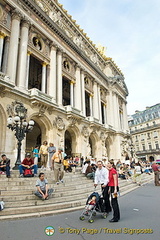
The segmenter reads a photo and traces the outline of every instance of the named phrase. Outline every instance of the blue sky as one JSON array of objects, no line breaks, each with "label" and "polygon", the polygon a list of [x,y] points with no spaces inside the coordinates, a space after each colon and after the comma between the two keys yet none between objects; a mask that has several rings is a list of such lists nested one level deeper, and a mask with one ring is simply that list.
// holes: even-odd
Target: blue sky
[{"label": "blue sky", "polygon": [[100,43],[107,48],[106,51],[106,55],[112,58],[124,74],[126,83],[129,91],[129,95],[127,98],[127,106],[128,114],[134,114],[135,110],[144,110],[148,106],[154,105],[160,102],[160,43],[160,0],[59,0],[59,1],[72,17],[80,26],[91,40],[96,44]]}]

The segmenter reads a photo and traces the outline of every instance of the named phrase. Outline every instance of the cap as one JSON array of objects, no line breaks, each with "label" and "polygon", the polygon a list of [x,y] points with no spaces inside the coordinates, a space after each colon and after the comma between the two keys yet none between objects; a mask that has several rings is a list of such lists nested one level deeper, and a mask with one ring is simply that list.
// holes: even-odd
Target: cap
[{"label": "cap", "polygon": [[60,147],[57,149],[63,151],[63,149],[64,148]]},{"label": "cap", "polygon": [[26,153],[26,156],[29,157],[32,155],[30,153]]}]

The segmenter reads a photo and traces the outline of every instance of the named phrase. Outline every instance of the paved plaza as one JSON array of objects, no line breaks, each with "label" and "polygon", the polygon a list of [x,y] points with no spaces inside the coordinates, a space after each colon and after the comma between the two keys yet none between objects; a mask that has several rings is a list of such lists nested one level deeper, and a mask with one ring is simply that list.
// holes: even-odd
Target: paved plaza
[{"label": "paved plaza", "polygon": [[[153,183],[149,183],[123,196],[120,196],[119,201],[121,213],[121,220],[117,223],[109,223],[108,220],[112,218],[112,214],[105,219],[102,219],[100,214],[97,214],[94,219],[94,223],[90,224],[87,220],[81,221],[79,219],[80,211],[69,213],[62,214],[49,217],[35,218],[21,220],[9,221],[0,221],[0,240],[19,240],[23,239],[30,240],[45,240],[49,239],[58,240],[90,240],[90,239],[94,240],[98,238],[102,240],[109,239],[120,239],[129,240],[127,239],[142,240],[159,239],[159,205],[160,191],[159,187],[155,187]],[[54,228],[53,230],[48,228],[49,226]],[[46,233],[51,235],[49,237]]]}]

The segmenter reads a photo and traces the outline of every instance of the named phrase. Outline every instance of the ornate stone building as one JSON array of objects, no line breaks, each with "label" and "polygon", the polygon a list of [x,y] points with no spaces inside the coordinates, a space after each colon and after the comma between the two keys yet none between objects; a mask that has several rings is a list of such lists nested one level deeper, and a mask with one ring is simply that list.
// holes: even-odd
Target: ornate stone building
[{"label": "ornate stone building", "polygon": [[134,152],[137,158],[143,160],[149,160],[150,155],[151,156],[155,158],[155,160],[160,159],[160,148],[159,150],[160,142],[160,104],[156,104],[156,105],[149,107],[148,107],[143,111],[138,111],[129,118],[129,126],[133,144],[134,146]]},{"label": "ornate stone building", "polygon": [[86,156],[91,156],[99,158],[105,157],[117,159],[122,159],[122,143],[128,135],[128,125],[126,107],[126,99],[128,92],[122,73],[111,58],[107,58],[93,43],[57,0],[0,0],[0,137],[1,141],[0,148],[0,153],[5,153],[14,160],[16,155],[17,149],[15,136],[11,130],[7,129],[7,107],[15,101],[21,101],[28,110],[27,118],[35,120],[35,125],[33,131],[27,134],[22,146],[22,153],[24,156],[25,151],[31,151],[35,144],[39,145],[45,140],[54,143],[56,147],[63,146],[67,154]]}]

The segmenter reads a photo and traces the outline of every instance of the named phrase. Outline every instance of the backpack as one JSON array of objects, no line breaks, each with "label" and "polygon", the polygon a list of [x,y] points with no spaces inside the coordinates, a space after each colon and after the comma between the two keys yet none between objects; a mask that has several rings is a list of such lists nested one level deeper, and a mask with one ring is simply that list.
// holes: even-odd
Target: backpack
[{"label": "backpack", "polygon": [[32,170],[30,169],[25,169],[24,172],[24,177],[33,177]]}]

